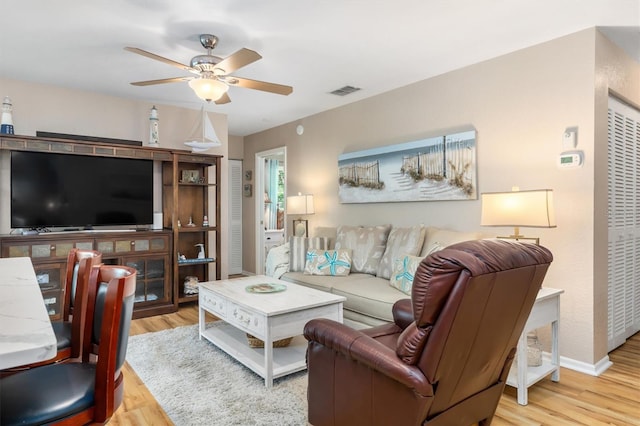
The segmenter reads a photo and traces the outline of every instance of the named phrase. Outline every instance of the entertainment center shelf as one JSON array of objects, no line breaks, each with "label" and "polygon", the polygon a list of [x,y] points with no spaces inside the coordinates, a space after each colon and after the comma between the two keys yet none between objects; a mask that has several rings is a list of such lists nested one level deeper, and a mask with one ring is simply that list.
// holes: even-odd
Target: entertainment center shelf
[{"label": "entertainment center shelf", "polygon": [[[198,294],[184,294],[184,281],[196,277],[199,282],[220,279],[221,271],[220,208],[221,156],[195,153],[186,150],[133,145],[128,141],[103,141],[33,137],[29,136],[0,135],[0,154],[17,151],[148,160],[157,162],[161,165],[162,230],[131,230],[62,232],[41,233],[37,235],[0,235],[0,257],[27,256],[31,258],[41,283],[41,289],[52,319],[57,321],[62,317],[63,283],[66,266],[66,254],[72,247],[101,250],[105,263],[132,265],[138,270],[134,319],[176,311],[180,303],[197,301]],[[202,248],[206,251],[203,259],[197,258]],[[180,262],[181,254],[187,261]]]}]

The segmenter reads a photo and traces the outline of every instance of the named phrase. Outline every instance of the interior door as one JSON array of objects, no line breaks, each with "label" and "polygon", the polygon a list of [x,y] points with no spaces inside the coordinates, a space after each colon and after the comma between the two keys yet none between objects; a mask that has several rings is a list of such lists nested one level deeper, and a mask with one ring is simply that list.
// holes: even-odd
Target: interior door
[{"label": "interior door", "polygon": [[229,244],[228,251],[229,267],[228,272],[230,275],[243,273],[242,246],[242,188],[243,162],[240,160],[229,160],[229,166],[228,170],[229,176],[229,201],[228,205],[229,209],[229,218],[230,228],[228,244]]},{"label": "interior door", "polygon": [[611,350],[624,343],[626,339],[640,330],[640,111],[629,106],[614,98],[610,98],[608,116],[608,302],[608,349]]},{"label": "interior door", "polygon": [[[265,220],[266,199],[264,195],[267,188],[267,182],[272,179],[267,174],[268,170],[265,164],[265,160],[272,160],[276,159],[281,162],[284,173],[284,198],[286,198],[287,191],[286,188],[286,147],[281,147],[270,150],[259,152],[255,154],[255,166],[256,170],[255,177],[255,186],[254,190],[256,226],[255,238],[256,258],[256,274],[264,274],[265,269],[266,249],[265,231],[267,227]],[[286,219],[283,224],[285,236],[286,234]]]}]

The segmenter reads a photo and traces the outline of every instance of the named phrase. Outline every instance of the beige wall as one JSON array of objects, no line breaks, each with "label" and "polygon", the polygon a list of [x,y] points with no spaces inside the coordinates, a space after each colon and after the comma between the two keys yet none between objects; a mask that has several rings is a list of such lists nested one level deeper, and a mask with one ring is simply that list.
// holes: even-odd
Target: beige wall
[{"label": "beige wall", "polygon": [[229,135],[228,140],[228,159],[241,160],[244,158],[244,138],[240,136]]},{"label": "beige wall", "polygon": [[[553,188],[556,201],[557,229],[523,229],[525,235],[539,236],[542,244],[551,249],[555,258],[545,281],[545,286],[565,289],[561,304],[561,354],[572,362],[574,368],[594,373],[598,362],[606,358],[606,297],[606,267],[604,282],[594,281],[595,231],[603,232],[594,222],[594,211],[607,210],[600,197],[594,198],[594,181],[596,163],[595,137],[601,138],[602,134],[594,131],[594,82],[596,78],[596,53],[624,57],[621,52],[612,50],[595,29],[590,29],[417,83],[259,133],[245,137],[245,169],[254,169],[254,153],[283,145],[287,146],[288,192],[314,193],[316,214],[309,216],[310,228],[327,225],[392,223],[398,225],[421,223],[460,230],[479,230],[492,235],[503,235],[512,229],[480,228],[480,201],[457,201],[367,204],[340,204],[337,195],[337,157],[342,153],[419,139],[471,126],[477,130],[478,192],[509,191],[514,184],[522,189]],[[585,166],[574,170],[559,170],[556,165],[557,156],[562,150],[561,138],[565,128],[578,126],[578,148],[585,152]],[[245,270],[254,264],[255,219],[253,206],[244,205],[244,223],[245,241],[244,250]],[[637,97],[639,92],[627,93],[637,87],[638,64],[622,59],[601,58],[605,62],[623,70],[609,70],[609,74],[624,74],[637,83],[618,87],[630,97]],[[298,124],[304,124],[305,132],[299,137],[294,130]],[[607,78],[600,68],[607,68],[599,59],[598,78]],[[602,245],[606,246],[606,238],[598,241],[598,256],[602,256]]]},{"label": "beige wall", "polygon": [[[148,142],[149,123],[148,118],[152,103],[27,82],[0,78],[0,92],[3,96],[10,96],[13,104],[14,133],[21,135],[35,136],[37,130],[50,132],[133,140]],[[160,147],[190,149],[183,145],[200,116],[200,105],[194,101],[194,110],[157,104],[159,117]],[[206,153],[223,155],[221,174],[223,181],[221,188],[221,197],[224,201],[229,197],[226,181],[228,164],[227,143],[228,128],[226,115],[215,113],[208,113],[216,132],[222,143],[221,147],[212,149]],[[8,156],[4,155],[1,159],[2,169],[0,176],[0,233],[8,233],[10,229]],[[221,246],[226,247],[228,225],[228,210],[223,208],[221,212]],[[161,211],[161,191],[156,187],[154,205]],[[227,277],[226,253],[222,252],[222,275]]]}]

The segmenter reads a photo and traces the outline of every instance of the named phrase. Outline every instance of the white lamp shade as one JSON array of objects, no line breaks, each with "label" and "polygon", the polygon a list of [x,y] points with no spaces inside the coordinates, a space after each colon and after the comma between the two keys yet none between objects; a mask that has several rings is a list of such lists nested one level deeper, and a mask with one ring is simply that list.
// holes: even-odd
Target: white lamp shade
[{"label": "white lamp shade", "polygon": [[228,85],[216,79],[204,78],[198,78],[189,81],[189,85],[194,91],[198,97],[208,102],[217,100],[228,91]]},{"label": "white lamp shade", "polygon": [[293,215],[299,215],[314,214],[314,206],[313,195],[309,194],[302,195],[300,193],[296,196],[291,196],[287,197],[287,202],[286,209],[288,214]]},{"label": "white lamp shade", "polygon": [[481,225],[486,226],[540,227],[550,228],[556,227],[553,200],[553,191],[549,189],[544,189],[540,190],[520,191],[492,193],[486,193],[482,194],[482,204]]}]

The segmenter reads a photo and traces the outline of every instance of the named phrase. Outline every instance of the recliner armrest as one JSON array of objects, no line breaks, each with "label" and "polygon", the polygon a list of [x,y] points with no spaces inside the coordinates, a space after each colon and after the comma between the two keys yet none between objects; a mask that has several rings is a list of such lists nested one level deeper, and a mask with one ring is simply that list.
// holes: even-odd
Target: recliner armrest
[{"label": "recliner armrest", "polygon": [[306,324],[304,330],[304,336],[310,342],[316,343],[365,365],[370,368],[412,389],[417,393],[423,396],[433,396],[433,388],[419,368],[404,363],[392,349],[359,331],[338,322],[326,319],[313,319]]},{"label": "recliner armrest", "polygon": [[403,330],[407,327],[414,322],[411,298],[398,300],[393,306],[392,311],[393,318],[395,324]]}]

